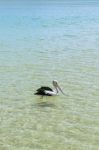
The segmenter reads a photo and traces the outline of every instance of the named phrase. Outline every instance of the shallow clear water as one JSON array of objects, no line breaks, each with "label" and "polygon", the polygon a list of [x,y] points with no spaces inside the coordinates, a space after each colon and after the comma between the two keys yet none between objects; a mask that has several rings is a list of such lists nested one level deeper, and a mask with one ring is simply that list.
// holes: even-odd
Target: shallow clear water
[{"label": "shallow clear water", "polygon": [[[53,5],[42,5],[36,4],[28,9],[24,8],[9,9],[9,8],[0,10],[0,80],[0,117],[1,121],[0,126],[0,150],[74,150],[99,150],[99,7],[93,6],[69,6],[56,3]],[[63,96],[60,92],[59,96],[53,97],[46,97],[43,99],[34,95],[35,90],[42,85],[48,85],[52,87],[51,83],[53,79],[57,79],[67,96]]]}]

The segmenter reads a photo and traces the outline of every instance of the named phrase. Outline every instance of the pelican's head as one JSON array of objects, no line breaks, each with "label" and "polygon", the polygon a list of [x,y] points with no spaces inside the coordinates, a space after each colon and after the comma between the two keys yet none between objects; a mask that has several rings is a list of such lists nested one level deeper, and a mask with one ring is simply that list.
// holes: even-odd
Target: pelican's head
[{"label": "pelican's head", "polygon": [[52,81],[54,88],[55,86],[55,88],[58,94],[59,91],[61,91],[62,94],[66,95],[62,90],[60,86],[58,84],[57,80],[53,80],[53,83]]},{"label": "pelican's head", "polygon": [[53,80],[53,82],[52,82],[55,88],[56,87],[58,86],[58,84],[57,80]]}]

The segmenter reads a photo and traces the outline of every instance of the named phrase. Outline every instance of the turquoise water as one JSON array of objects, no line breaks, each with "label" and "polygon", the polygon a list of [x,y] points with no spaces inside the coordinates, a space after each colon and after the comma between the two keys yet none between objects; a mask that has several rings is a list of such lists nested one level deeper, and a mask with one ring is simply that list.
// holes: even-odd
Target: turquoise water
[{"label": "turquoise water", "polygon": [[[80,5],[52,4],[42,4],[37,3],[30,7],[8,8],[4,8],[0,9],[0,120],[0,150],[99,150],[99,7],[94,5],[87,6]],[[46,97],[43,99],[34,95],[35,90],[42,85],[48,85],[52,88],[52,80],[57,79],[67,96],[63,96],[60,92],[59,96],[51,97]]]}]

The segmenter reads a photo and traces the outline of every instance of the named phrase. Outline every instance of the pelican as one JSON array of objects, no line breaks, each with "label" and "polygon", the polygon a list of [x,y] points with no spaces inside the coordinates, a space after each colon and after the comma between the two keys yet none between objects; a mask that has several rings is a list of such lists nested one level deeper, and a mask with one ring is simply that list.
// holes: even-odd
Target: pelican
[{"label": "pelican", "polygon": [[36,93],[33,94],[37,95],[46,96],[51,96],[58,95],[59,91],[61,91],[61,93],[65,95],[65,94],[62,90],[58,84],[59,83],[55,80],[53,80],[52,83],[54,87],[54,89],[49,88],[51,87],[43,86],[36,90]]}]

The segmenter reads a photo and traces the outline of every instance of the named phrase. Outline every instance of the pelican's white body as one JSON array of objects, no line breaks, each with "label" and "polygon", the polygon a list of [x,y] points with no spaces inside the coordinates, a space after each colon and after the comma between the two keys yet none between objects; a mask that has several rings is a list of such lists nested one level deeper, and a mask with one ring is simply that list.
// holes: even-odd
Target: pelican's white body
[{"label": "pelican's white body", "polygon": [[49,91],[45,90],[45,94],[49,94],[53,96],[55,95],[59,95],[58,94],[54,89],[53,91]]}]

